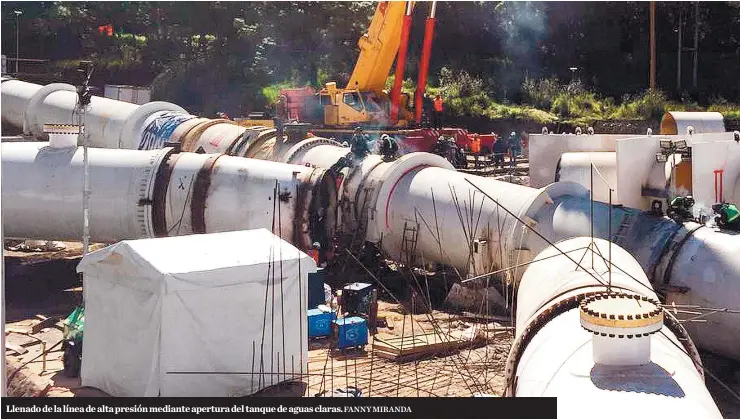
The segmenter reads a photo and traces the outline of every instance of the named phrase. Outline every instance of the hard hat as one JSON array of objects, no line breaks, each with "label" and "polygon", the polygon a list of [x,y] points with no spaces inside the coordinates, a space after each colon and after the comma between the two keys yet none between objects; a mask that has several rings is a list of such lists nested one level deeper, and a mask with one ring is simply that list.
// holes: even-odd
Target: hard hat
[{"label": "hard hat", "polygon": [[321,249],[321,246],[319,242],[315,242],[312,244],[312,248],[317,249]]},{"label": "hard hat", "polygon": [[512,131],[510,135],[511,136],[516,136],[516,133]]}]

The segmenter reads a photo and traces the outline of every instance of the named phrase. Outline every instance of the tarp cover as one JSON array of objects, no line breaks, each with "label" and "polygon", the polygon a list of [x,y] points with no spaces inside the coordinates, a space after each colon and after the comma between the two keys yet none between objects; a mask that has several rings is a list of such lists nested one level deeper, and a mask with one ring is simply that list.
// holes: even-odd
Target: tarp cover
[{"label": "tarp cover", "polygon": [[86,317],[81,375],[82,385],[98,388],[114,396],[244,396],[307,371],[307,275],[316,271],[315,262],[304,253],[264,229],[257,230],[125,241],[88,254],[77,267],[83,273]]}]

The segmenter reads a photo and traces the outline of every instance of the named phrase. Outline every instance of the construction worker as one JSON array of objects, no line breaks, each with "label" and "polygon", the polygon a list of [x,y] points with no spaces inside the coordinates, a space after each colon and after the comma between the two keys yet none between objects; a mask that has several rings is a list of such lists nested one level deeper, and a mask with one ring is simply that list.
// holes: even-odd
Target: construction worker
[{"label": "construction worker", "polygon": [[444,155],[446,147],[447,147],[447,142],[444,136],[439,136],[437,141],[434,147],[433,152],[434,154],[443,155]]},{"label": "construction worker", "polygon": [[507,143],[505,139],[497,137],[493,145],[494,161],[494,168],[498,167],[503,168],[504,166],[504,157],[507,153],[508,149]]},{"label": "construction worker", "polygon": [[508,148],[510,160],[509,166],[512,168],[516,167],[516,161],[519,151],[521,148],[521,143],[519,138],[516,133],[512,131],[510,134],[508,141]]},{"label": "construction worker", "polygon": [[435,128],[442,128],[442,119],[444,108],[444,101],[441,95],[437,94],[433,102],[433,124]]},{"label": "construction worker", "polygon": [[661,200],[652,200],[651,208],[651,212],[653,216],[659,217],[663,217],[664,213],[663,212],[663,204]]},{"label": "construction worker", "polygon": [[321,246],[319,242],[314,242],[309,252],[309,254],[315,262],[318,268],[320,265],[320,256]]},{"label": "construction worker", "polygon": [[694,219],[692,210],[691,210],[695,202],[692,196],[680,197],[680,196],[674,198],[670,201],[666,215],[678,222],[686,221]]},{"label": "construction worker", "polygon": [[471,142],[471,152],[473,155],[475,159],[475,168],[479,168],[479,161],[481,149],[481,140],[479,135],[475,134],[472,139]]},{"label": "construction worker", "polygon": [[718,226],[722,229],[737,231],[740,231],[740,212],[735,204],[721,203],[717,203],[711,207],[716,215],[715,220]]},{"label": "construction worker", "polygon": [[398,143],[387,134],[383,134],[380,138],[379,145],[379,154],[381,154],[386,161],[393,160],[397,156],[398,150]]},{"label": "construction worker", "polygon": [[364,134],[362,127],[356,127],[350,142],[351,151],[357,159],[361,159],[365,157],[370,151],[369,144],[369,140],[366,134]]}]

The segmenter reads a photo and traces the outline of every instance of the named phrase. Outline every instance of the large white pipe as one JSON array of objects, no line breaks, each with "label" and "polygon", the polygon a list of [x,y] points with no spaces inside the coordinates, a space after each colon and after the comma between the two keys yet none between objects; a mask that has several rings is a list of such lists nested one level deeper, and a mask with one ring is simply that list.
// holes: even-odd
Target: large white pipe
[{"label": "large white pipe", "polygon": [[[58,83],[42,86],[11,79],[4,79],[1,85],[2,117],[5,122],[24,128],[25,133],[44,139],[43,124],[77,124],[75,109],[78,99],[75,87],[68,84]],[[96,96],[93,96],[85,114],[85,123],[90,142],[94,147],[136,149],[146,127],[145,122],[154,114],[167,111],[187,113],[182,107],[166,102],[151,102],[144,105],[138,105]]]},{"label": "large white pipe", "polygon": [[[473,276],[527,262],[549,244],[534,231],[550,241],[590,235],[592,218],[594,237],[613,240],[632,253],[670,303],[736,309],[740,300],[740,262],[731,256],[740,252],[740,235],[732,235],[705,227],[694,232],[695,225],[683,225],[636,210],[615,206],[610,213],[608,205],[594,201],[594,217],[590,217],[591,207],[588,189],[571,182],[557,182],[540,190],[447,170],[448,162],[423,153],[413,153],[391,162],[383,162],[379,156],[370,156],[351,168],[340,169],[346,174],[340,190],[341,227],[349,232],[364,231],[366,239],[377,244],[394,258],[409,259],[401,250],[410,237],[416,235],[412,257],[416,263],[436,262],[453,266],[464,275]],[[707,323],[691,323],[687,326],[703,348],[740,360],[740,348],[732,339],[740,334],[740,319],[732,313],[716,313],[706,317]],[[295,163],[320,167],[336,167],[338,160],[347,155],[348,149],[329,145],[320,145],[302,153]],[[510,271],[507,281],[516,282],[525,269],[519,268]],[[502,204],[500,209],[490,198]]]},{"label": "large white pipe", "polygon": [[[617,174],[617,167],[616,152],[577,152],[573,153],[563,153],[560,158],[556,171],[554,181],[568,181],[577,183],[587,188],[594,191],[594,199],[606,203],[610,202],[610,197],[609,190],[612,189],[611,202],[615,204],[619,203],[618,195]],[[593,164],[594,170],[591,169]]]},{"label": "large white pipe", "polygon": [[[549,241],[591,234],[591,213],[588,190],[569,182],[559,182],[539,190],[434,168],[452,168],[444,159],[424,153],[414,153],[392,162],[385,162],[378,156],[370,156],[357,163],[346,159],[349,150],[324,139],[311,139],[276,155],[274,129],[248,129],[230,145],[228,141],[218,141],[216,150],[242,156],[281,160],[300,165],[328,169],[344,177],[340,187],[340,225],[345,231],[379,244],[394,257],[402,256],[400,250],[410,229],[419,231],[412,257],[416,262],[435,262],[449,264],[468,275],[527,261],[548,244],[480,193],[476,187],[498,200],[502,206],[535,228]],[[697,236],[681,225],[624,208],[614,208],[610,223],[608,205],[596,202],[594,206],[594,236],[616,241],[634,255],[654,282],[658,281],[668,300],[703,306],[735,308],[740,300],[740,267],[730,255],[740,249],[740,237],[706,229]],[[740,359],[740,347],[729,338],[740,334],[740,322],[735,314],[719,313],[707,316],[707,323],[688,325],[701,346],[724,355]],[[214,121],[189,119],[174,127],[171,138],[182,143],[196,144],[200,136],[192,133],[206,125],[213,126]],[[2,82],[3,101],[8,94],[21,102],[37,86],[15,81]],[[697,258],[714,261],[710,266],[692,264]],[[524,270],[516,269],[510,279],[515,281]],[[39,218],[40,224],[48,218]]]},{"label": "large white pipe", "polygon": [[[150,151],[89,149],[91,187],[90,208],[90,232],[92,241],[111,242],[129,239],[264,228],[270,228],[304,249],[316,240],[326,245],[333,234],[335,194],[333,177],[325,176],[324,170],[213,154],[174,153],[172,148]],[[57,149],[49,147],[47,143],[2,143],[2,171],[3,223],[7,237],[28,238],[42,237],[55,240],[74,240],[80,237],[82,230],[82,150],[75,147]]]},{"label": "large white pipe", "polygon": [[[624,334],[598,335],[586,330],[592,320],[580,305],[586,296],[599,294],[597,302],[607,309],[595,314],[599,318],[611,309],[618,313],[625,307],[646,306],[657,297],[640,265],[624,249],[612,244],[610,261],[618,270],[609,276],[607,264],[601,255],[606,255],[609,243],[603,240],[580,237],[557,243],[555,247],[548,247],[536,257],[523,276],[517,294],[516,325],[515,341],[507,363],[507,395],[521,397],[558,397],[558,416],[573,418],[588,417],[613,418],[636,417],[717,418],[722,417],[704,383],[701,362],[695,349],[682,326],[667,313],[652,312],[650,318],[657,333],[646,332],[635,324],[646,320],[632,321],[630,311],[623,312],[621,319],[607,320],[616,326],[599,328]],[[604,295],[607,278],[611,278],[612,296]],[[633,296],[644,297],[647,301],[631,304]],[[630,334],[633,330],[652,334],[646,336]],[[662,328],[659,319],[665,315]],[[596,345],[603,341],[608,345]],[[581,261],[579,266],[573,261]]]},{"label": "large white pipe", "polygon": [[681,135],[686,134],[689,127],[693,127],[694,133],[704,133],[725,132],[724,120],[722,114],[718,112],[666,112],[662,118],[660,126],[660,134],[667,135]]}]

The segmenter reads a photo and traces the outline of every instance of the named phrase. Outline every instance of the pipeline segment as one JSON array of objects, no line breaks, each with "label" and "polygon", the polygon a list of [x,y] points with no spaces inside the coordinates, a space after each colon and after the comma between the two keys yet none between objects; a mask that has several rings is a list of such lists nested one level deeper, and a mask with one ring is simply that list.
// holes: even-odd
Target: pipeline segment
[{"label": "pipeline segment", "polygon": [[[148,151],[89,149],[89,166],[91,183],[90,212],[90,232],[92,241],[115,242],[120,240],[263,228],[271,229],[301,248],[307,249],[316,241],[328,246],[333,233],[336,200],[333,177],[324,170],[213,154],[178,153],[172,148]],[[44,143],[3,143],[2,148],[2,170],[3,224],[6,236],[21,238],[44,237],[55,240],[76,240],[82,231],[82,148],[72,147],[55,149]]]},{"label": "pipeline segment", "polygon": [[[349,232],[364,232],[366,240],[376,244],[393,258],[420,263],[436,262],[454,267],[463,275],[470,277],[528,262],[553,241],[591,235],[592,223],[594,237],[613,241],[634,255],[668,303],[734,309],[740,299],[740,261],[732,256],[740,251],[740,236],[692,224],[684,225],[637,210],[594,202],[592,218],[589,190],[573,182],[559,182],[537,189],[453,171],[443,159],[424,153],[411,153],[388,163],[377,156],[370,156],[355,164],[342,164],[349,154],[346,148],[320,143],[291,161],[296,164],[338,169],[343,180],[339,190],[339,228]],[[707,323],[689,323],[687,327],[702,348],[740,360],[740,347],[733,341],[740,333],[740,322],[736,315],[720,312],[706,317]],[[514,285],[524,272],[524,268],[514,268],[501,280]],[[415,237],[411,246],[404,246],[410,236]]]},{"label": "pipeline segment", "polygon": [[[77,124],[75,107],[78,99],[75,87],[69,84],[57,83],[41,86],[12,79],[2,79],[1,94],[3,104],[2,117],[4,122],[24,128],[25,133],[30,134],[40,139],[46,139],[43,130],[44,124]],[[166,102],[151,102],[141,106],[116,100],[93,96],[85,114],[85,122],[91,144],[96,147],[134,149],[138,148],[138,139],[142,138],[147,120],[151,121],[154,114],[162,115],[173,111],[188,114],[182,107]]]},{"label": "pipeline segment", "polygon": [[[165,141],[180,143],[187,150],[216,142],[210,150],[240,156],[281,161],[328,170],[339,179],[337,225],[343,230],[377,244],[392,256],[408,259],[400,250],[410,235],[415,238],[410,260],[449,264],[468,277],[528,261],[549,244],[522,223],[534,228],[550,241],[591,234],[591,207],[588,191],[581,186],[566,181],[536,189],[454,172],[444,159],[425,153],[412,153],[390,163],[373,154],[358,162],[348,156],[349,150],[325,139],[309,139],[295,145],[278,144],[274,129],[263,127],[247,128],[234,140],[238,130],[224,134],[224,140],[197,141],[209,129],[221,131],[229,123],[186,117]],[[668,301],[691,305],[736,308],[740,298],[740,263],[730,256],[740,248],[740,237],[707,228],[694,232],[693,228],[622,207],[614,207],[610,218],[608,205],[596,202],[594,206],[594,235],[618,243],[633,254]],[[708,323],[688,326],[702,347],[740,360],[740,348],[731,339],[740,333],[740,322],[733,314],[719,313],[707,317]],[[23,103],[40,86],[9,80],[2,83],[3,102],[9,96],[14,103]],[[17,120],[19,112],[2,107],[3,118]],[[515,268],[505,281],[514,284],[524,270]],[[29,230],[18,234],[39,234],[29,222]],[[49,213],[39,217],[36,223],[44,223]],[[123,105],[110,111],[121,113]],[[139,141],[135,135],[127,143]],[[496,199],[500,207],[487,197]]]},{"label": "pipeline segment", "polygon": [[[722,418],[721,414],[705,386],[702,366],[694,345],[681,325],[668,313],[659,308],[657,297],[640,265],[622,248],[612,244],[611,254],[612,274],[608,275],[609,265],[605,257],[609,243],[603,240],[578,237],[561,242],[547,248],[537,255],[522,277],[517,294],[515,341],[507,361],[506,379],[506,395],[520,397],[558,397],[558,417],[592,417],[596,411],[599,417],[608,418],[667,416],[682,418]],[[611,278],[611,292],[606,292],[606,279]]]}]

